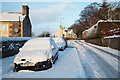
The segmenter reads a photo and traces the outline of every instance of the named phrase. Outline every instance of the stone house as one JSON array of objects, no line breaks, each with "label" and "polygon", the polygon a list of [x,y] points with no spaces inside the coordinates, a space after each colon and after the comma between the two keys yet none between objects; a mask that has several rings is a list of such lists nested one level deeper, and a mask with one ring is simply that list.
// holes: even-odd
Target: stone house
[{"label": "stone house", "polygon": [[0,37],[31,37],[32,31],[32,27],[29,16],[29,7],[26,5],[22,5],[22,12],[0,12]]},{"label": "stone house", "polygon": [[77,36],[73,31],[73,29],[63,29],[63,28],[60,24],[59,29],[55,34],[55,37],[62,37],[72,39],[76,39],[77,37]]}]

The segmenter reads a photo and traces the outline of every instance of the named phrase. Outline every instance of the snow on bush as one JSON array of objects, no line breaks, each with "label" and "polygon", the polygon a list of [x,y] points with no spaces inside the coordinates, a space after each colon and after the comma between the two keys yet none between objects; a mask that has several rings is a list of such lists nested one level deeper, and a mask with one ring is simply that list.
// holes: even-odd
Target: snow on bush
[{"label": "snow on bush", "polygon": [[21,48],[27,40],[34,38],[35,37],[0,37],[0,42],[4,42],[2,44],[2,56],[3,58],[11,56],[17,54],[19,52],[19,48]]},{"label": "snow on bush", "polygon": [[97,25],[96,24],[92,26],[92,27],[88,29],[86,34],[86,38],[92,38],[96,37],[97,29]]},{"label": "snow on bush", "polygon": [[33,38],[35,37],[0,37],[0,41],[2,42],[3,41],[21,41],[28,40]]}]

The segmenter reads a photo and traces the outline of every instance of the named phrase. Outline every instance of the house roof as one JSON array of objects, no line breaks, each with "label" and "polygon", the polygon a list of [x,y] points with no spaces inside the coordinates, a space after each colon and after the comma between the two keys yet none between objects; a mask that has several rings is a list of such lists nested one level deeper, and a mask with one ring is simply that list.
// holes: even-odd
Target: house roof
[{"label": "house roof", "polygon": [[22,12],[0,12],[0,21],[19,21],[20,18],[20,21],[23,21],[26,15],[22,15]]},{"label": "house roof", "polygon": [[[63,29],[63,30],[66,34],[70,34],[74,31],[71,29]],[[75,32],[74,35],[76,35]]]}]

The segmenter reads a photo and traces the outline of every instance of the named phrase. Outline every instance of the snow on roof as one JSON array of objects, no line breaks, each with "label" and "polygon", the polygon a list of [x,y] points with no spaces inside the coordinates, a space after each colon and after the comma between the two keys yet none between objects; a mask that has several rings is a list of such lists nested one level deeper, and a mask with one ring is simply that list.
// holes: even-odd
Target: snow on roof
[{"label": "snow on roof", "polygon": [[76,35],[75,32],[74,35]]},{"label": "snow on roof", "polygon": [[53,38],[54,41],[57,42],[64,41],[62,37],[57,37]]},{"label": "snow on roof", "polygon": [[68,32],[71,34],[73,30],[72,29]]},{"label": "snow on roof", "polygon": [[19,21],[19,17],[21,22],[22,21],[23,21],[26,15],[22,15],[22,12],[0,12],[0,21]]},{"label": "snow on roof", "polygon": [[93,34],[94,31],[96,34],[97,28],[97,24],[94,25],[88,29],[86,30],[87,34],[87,36],[91,36],[89,35]]},{"label": "snow on roof", "polygon": [[100,20],[96,23],[103,22],[120,22],[120,20]]},{"label": "snow on roof", "polygon": [[23,4],[21,5],[26,5],[27,7],[27,4]]},{"label": "snow on roof", "polygon": [[72,31],[74,30],[72,29],[63,29],[63,33],[64,32],[67,34],[71,34],[73,32],[75,36],[76,34]]}]

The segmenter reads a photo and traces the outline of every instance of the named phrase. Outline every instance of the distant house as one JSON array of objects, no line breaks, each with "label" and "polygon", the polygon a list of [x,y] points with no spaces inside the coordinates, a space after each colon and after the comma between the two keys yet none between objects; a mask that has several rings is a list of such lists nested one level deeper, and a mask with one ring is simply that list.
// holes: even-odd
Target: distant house
[{"label": "distant house", "polygon": [[59,29],[55,34],[55,37],[60,37],[69,38],[76,39],[77,37],[77,36],[73,31],[72,29],[63,29],[63,28],[60,24]]},{"label": "distant house", "polygon": [[22,5],[22,12],[0,12],[0,37],[31,37],[32,27],[29,17],[29,7],[26,5]]}]

